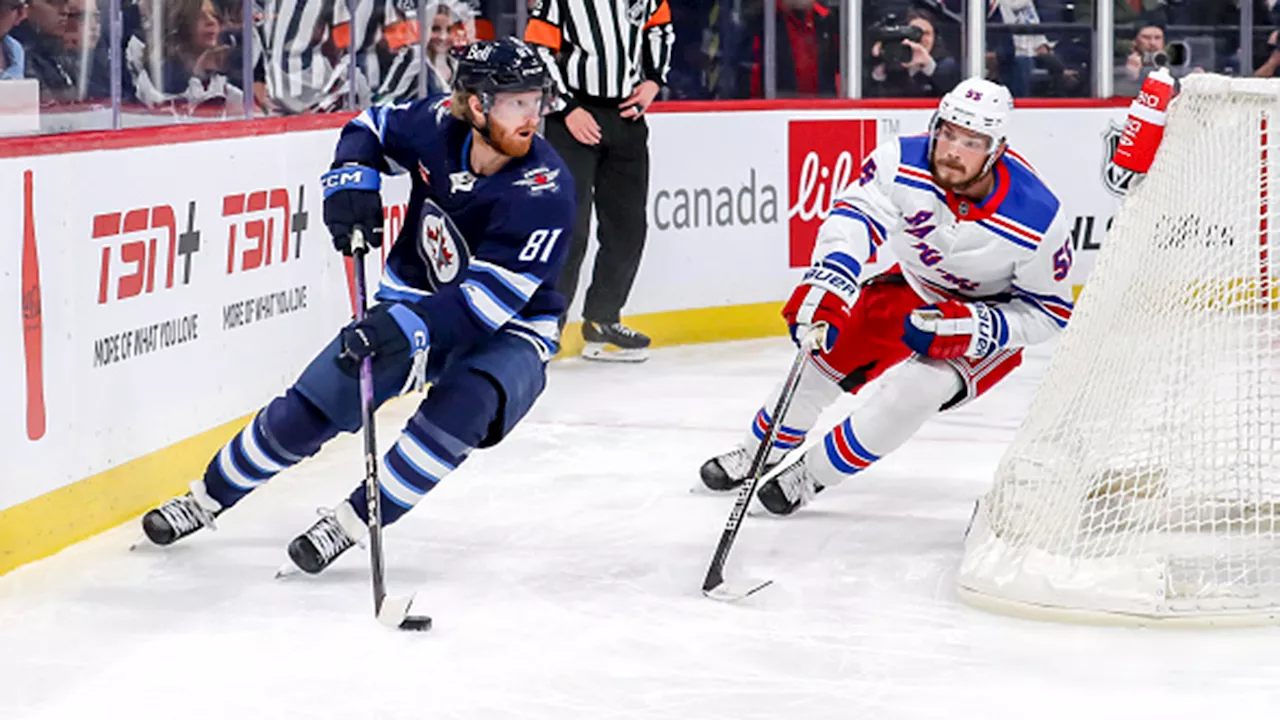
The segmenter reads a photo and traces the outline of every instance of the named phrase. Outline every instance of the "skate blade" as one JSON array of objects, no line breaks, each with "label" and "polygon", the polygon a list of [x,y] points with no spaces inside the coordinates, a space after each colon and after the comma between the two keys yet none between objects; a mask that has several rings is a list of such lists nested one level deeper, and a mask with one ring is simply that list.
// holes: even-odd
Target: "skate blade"
[{"label": "skate blade", "polygon": [[727,580],[708,590],[703,590],[703,594],[710,599],[730,603],[740,601],[762,590],[772,584],[773,580],[748,579],[731,582]]},{"label": "skate blade", "polygon": [[698,482],[691,486],[689,489],[690,494],[718,497],[723,497],[737,494],[741,490],[740,486],[724,490],[717,490],[707,487],[704,483]]},{"label": "skate blade", "polygon": [[587,342],[584,346],[581,356],[587,360],[603,362],[639,363],[648,360],[648,348],[641,348],[626,350],[602,343]]},{"label": "skate blade", "polygon": [[426,631],[431,629],[433,622],[430,616],[422,615],[411,615],[410,610],[415,595],[405,596],[388,596],[384,598],[377,614],[378,621],[389,628],[410,631]]}]

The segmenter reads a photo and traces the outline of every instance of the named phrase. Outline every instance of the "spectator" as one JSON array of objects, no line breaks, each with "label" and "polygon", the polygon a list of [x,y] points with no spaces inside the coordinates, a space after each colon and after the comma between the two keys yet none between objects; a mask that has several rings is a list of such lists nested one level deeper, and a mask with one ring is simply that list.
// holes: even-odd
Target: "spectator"
[{"label": "spectator", "polygon": [[83,47],[94,48],[99,38],[99,26],[97,22],[97,13],[86,11],[86,0],[67,0],[62,8],[63,22],[62,47],[68,52],[77,52]]},{"label": "spectator", "polygon": [[66,0],[63,10],[64,26],[62,38],[63,64],[76,83],[75,100],[83,100],[91,98],[108,98],[110,94],[110,74],[109,49],[106,43],[102,42],[100,16],[93,4],[93,0]]},{"label": "spectator", "polygon": [[164,93],[180,95],[187,91],[193,80],[203,85],[204,81],[226,70],[230,47],[220,43],[221,24],[210,0],[167,0],[165,18],[165,61],[162,71]]},{"label": "spectator", "polygon": [[[446,5],[441,5],[437,9],[432,21],[427,47],[427,64],[434,72],[442,88],[451,88],[457,61],[453,53],[455,46],[460,44],[464,46],[469,42],[463,18],[455,17],[454,12]],[[455,32],[455,26],[460,26],[461,34]]]},{"label": "spectator", "polygon": [[[777,93],[779,97],[836,97],[840,91],[839,71],[840,65],[839,16],[836,9],[825,4],[823,0],[765,0],[774,3],[777,15],[776,50],[777,68],[776,73]],[[751,41],[752,66],[750,96],[764,98],[763,65],[764,41],[763,18],[759,17],[750,23],[757,29]]]},{"label": "spectator", "polygon": [[[428,16],[432,18],[426,51],[427,58],[426,95],[450,93],[457,60],[454,53],[475,40],[476,20],[470,7],[464,3],[443,2],[435,7],[428,6]],[[392,23],[390,19],[384,30],[385,52],[390,55],[382,83],[375,97],[375,103],[411,101],[419,96],[419,77],[423,66],[421,44],[419,40],[416,19],[407,19]],[[412,32],[403,32],[398,28],[412,26]]]},{"label": "spectator", "polygon": [[1157,54],[1165,49],[1165,34],[1163,28],[1152,24],[1148,24],[1139,28],[1134,38],[1132,48],[1123,67],[1117,69],[1114,90],[1116,96],[1136,96],[1147,75],[1156,67]]},{"label": "spectator", "polygon": [[0,0],[0,80],[10,80],[23,79],[25,72],[25,59],[23,47],[19,42],[10,36],[10,31],[24,20],[27,14],[27,5],[25,0]]},{"label": "spectator", "polygon": [[227,76],[231,47],[222,42],[221,24],[211,0],[166,0],[163,19],[164,39],[158,86],[144,57],[150,54],[136,36],[126,50],[126,61],[133,79],[139,101],[150,107],[164,107],[189,113],[200,106],[220,108],[225,112],[237,114],[243,111],[244,94],[234,80]]},{"label": "spectator", "polygon": [[[1266,45],[1269,52],[1268,57],[1265,62],[1256,69],[1254,73],[1254,77],[1265,78],[1270,78],[1275,77],[1280,66],[1280,31],[1273,31],[1268,37]],[[0,28],[3,28],[3,21],[0,19]]]},{"label": "spectator", "polygon": [[25,51],[26,77],[36,79],[40,85],[41,102],[45,105],[62,102],[69,102],[75,99],[77,86],[74,77],[74,69],[67,65],[63,40],[66,22],[65,0],[29,0],[27,21],[10,31],[10,36],[20,42]]},{"label": "spectator", "polygon": [[873,61],[868,70],[865,85],[866,97],[940,97],[954,87],[960,80],[960,68],[955,58],[946,52],[944,44],[936,34],[934,17],[925,11],[912,10],[907,16],[907,25],[921,31],[919,43],[907,39],[900,42],[911,51],[910,59],[902,64],[888,55],[880,42],[874,43],[870,51]]},{"label": "spectator", "polygon": [[[1166,0],[1110,0],[1113,4],[1114,25],[1119,26],[1129,25],[1139,22],[1140,18],[1147,16],[1151,13],[1164,13],[1167,5]],[[1075,0],[1075,21],[1091,26],[1095,24],[1095,3],[1108,0]]]}]

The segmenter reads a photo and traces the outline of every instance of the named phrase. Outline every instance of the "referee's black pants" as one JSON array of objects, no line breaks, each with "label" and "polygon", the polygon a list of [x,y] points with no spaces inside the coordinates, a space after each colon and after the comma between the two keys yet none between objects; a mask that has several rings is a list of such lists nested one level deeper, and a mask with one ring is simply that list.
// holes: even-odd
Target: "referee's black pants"
[{"label": "referee's black pants", "polygon": [[588,247],[593,200],[598,222],[598,249],[591,283],[584,300],[583,319],[604,324],[619,322],[621,309],[629,296],[640,262],[647,232],[646,208],[649,176],[648,129],[643,116],[636,120],[621,118],[615,99],[582,106],[591,113],[600,127],[602,141],[596,146],[583,145],[572,137],[561,114],[548,116],[544,136],[557,151],[573,176],[576,190],[577,214],[570,249],[557,287],[571,304],[578,285],[581,266]]}]

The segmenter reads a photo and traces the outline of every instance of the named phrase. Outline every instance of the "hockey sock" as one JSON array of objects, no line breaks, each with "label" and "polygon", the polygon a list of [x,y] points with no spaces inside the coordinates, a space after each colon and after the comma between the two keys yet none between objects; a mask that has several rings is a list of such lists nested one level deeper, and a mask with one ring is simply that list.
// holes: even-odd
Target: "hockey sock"
[{"label": "hockey sock", "polygon": [[[789,408],[778,429],[772,449],[767,460],[768,464],[776,463],[790,450],[801,445],[822,411],[843,394],[840,387],[811,365],[806,367]],[[781,382],[770,394],[754,418],[750,428],[740,444],[753,455],[763,440],[771,419],[770,414],[775,406],[782,387]]]},{"label": "hockey sock", "polygon": [[865,403],[827,433],[822,442],[808,450],[805,455],[806,466],[822,486],[829,487],[864,470],[885,455],[900,447],[929,419],[939,412],[940,407],[964,388],[959,375],[946,364],[911,359],[886,374],[874,388]]},{"label": "hockey sock", "polygon": [[254,417],[252,421],[217,453],[207,466],[204,479],[207,492],[226,509],[282,470],[317,452],[322,445],[339,432],[330,420],[293,388],[284,395],[273,400]]},{"label": "hockey sock", "polygon": [[[379,479],[384,527],[396,521],[413,507],[447,475],[456,469],[485,437],[501,406],[499,391],[492,381],[479,373],[467,371],[453,375],[432,388],[414,416],[410,419],[396,444],[384,456]],[[364,488],[360,485],[350,494],[349,501],[359,517],[367,523],[369,514]]]}]

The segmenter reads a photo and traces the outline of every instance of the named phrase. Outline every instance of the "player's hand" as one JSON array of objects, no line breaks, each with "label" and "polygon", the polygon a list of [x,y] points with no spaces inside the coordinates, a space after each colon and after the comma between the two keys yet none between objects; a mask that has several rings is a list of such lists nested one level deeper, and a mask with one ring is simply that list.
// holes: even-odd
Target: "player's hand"
[{"label": "player's hand", "polygon": [[595,119],[588,110],[582,107],[577,107],[565,115],[565,123],[571,134],[577,141],[585,145],[593,146],[599,144],[602,139],[601,129]]},{"label": "player's hand", "polygon": [[647,80],[637,85],[630,95],[619,105],[621,117],[628,119],[637,119],[643,114],[654,100],[660,90],[660,86],[652,80]]},{"label": "player's hand", "polygon": [[811,327],[825,325],[825,332],[820,336],[818,350],[825,352],[834,347],[840,329],[847,320],[859,292],[857,277],[861,270],[857,262],[843,253],[833,253],[808,269],[802,281],[784,307],[782,313],[788,324],[791,338],[799,346]]},{"label": "player's hand", "polygon": [[1008,342],[1008,324],[1002,310],[980,303],[965,303],[948,301],[916,309],[905,319],[902,340],[912,350],[921,355],[941,359],[954,359],[962,356],[975,359],[986,357],[1003,347]]},{"label": "player's hand", "polygon": [[383,239],[383,207],[380,192],[380,175],[376,169],[357,165],[346,165],[329,171],[321,177],[324,190],[324,220],[331,233],[335,249],[347,256],[351,254],[351,235],[356,226],[362,229],[365,240],[373,247],[380,247]]},{"label": "player's hand", "polygon": [[365,357],[387,356],[410,351],[426,350],[430,342],[430,336],[424,317],[405,303],[382,303],[372,308],[363,320],[349,325],[340,331],[341,352],[335,361],[344,372],[354,374]]}]

